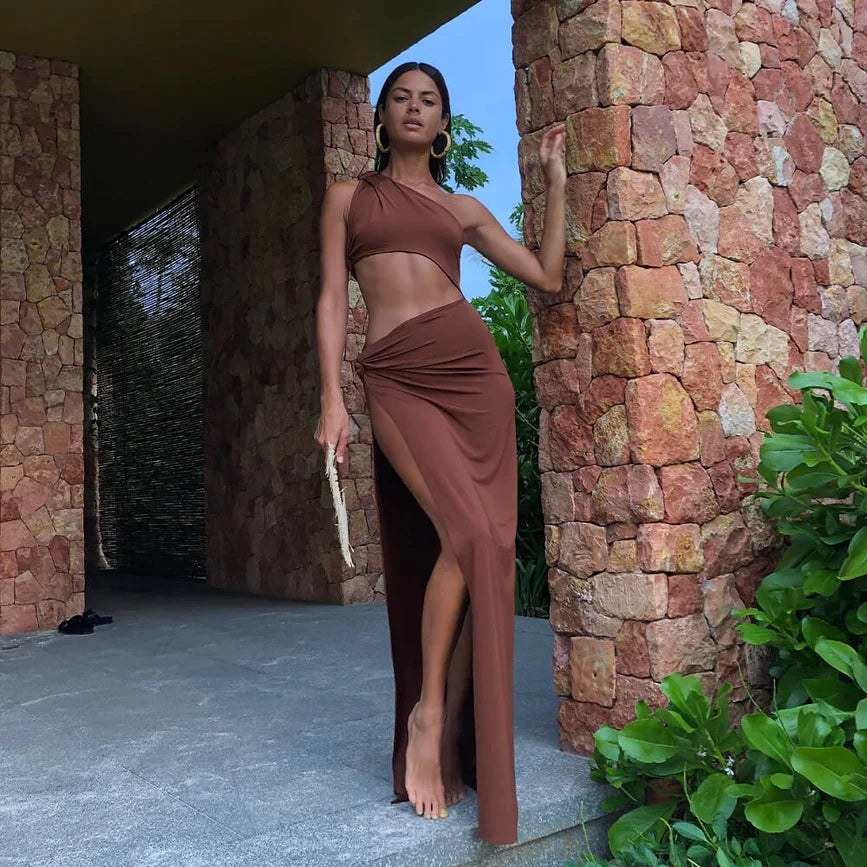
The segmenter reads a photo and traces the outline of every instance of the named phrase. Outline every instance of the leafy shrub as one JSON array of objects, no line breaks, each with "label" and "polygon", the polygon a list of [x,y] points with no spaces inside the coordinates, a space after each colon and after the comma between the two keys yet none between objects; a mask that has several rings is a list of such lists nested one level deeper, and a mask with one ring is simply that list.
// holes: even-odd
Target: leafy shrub
[{"label": "leafy shrub", "polygon": [[[802,391],[801,405],[776,407],[767,414],[773,431],[762,443],[758,471],[766,486],[755,495],[791,544],[756,593],[756,606],[734,614],[753,619],[737,627],[747,643],[771,645],[777,653],[771,671],[777,679],[775,699],[768,714],[758,707],[734,728],[729,725],[728,684],[722,685],[713,701],[703,695],[699,679],[674,674],[661,682],[669,706],[651,712],[643,702],[636,704],[636,720],[619,730],[604,726],[596,732],[593,775],[620,790],[608,807],[633,806],[610,827],[609,842],[617,864],[726,865],[846,865],[864,865],[863,842],[867,825],[867,483],[867,396],[859,360],[851,356],[840,361],[840,376],[824,373],[795,373],[788,383]],[[861,356],[867,362],[867,326],[860,332]]]}]

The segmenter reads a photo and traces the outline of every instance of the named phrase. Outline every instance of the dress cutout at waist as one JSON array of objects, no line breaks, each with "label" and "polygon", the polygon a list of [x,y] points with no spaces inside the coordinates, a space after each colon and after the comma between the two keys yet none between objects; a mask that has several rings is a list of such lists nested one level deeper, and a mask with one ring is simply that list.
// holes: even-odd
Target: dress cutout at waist
[{"label": "dress cutout at waist", "polygon": [[347,217],[346,259],[350,272],[354,278],[356,263],[369,255],[385,252],[407,252],[421,254],[435,262],[456,286],[460,289],[460,258],[463,241],[463,230],[457,218],[448,208],[415,189],[372,170],[359,175],[359,182],[352,196]]}]

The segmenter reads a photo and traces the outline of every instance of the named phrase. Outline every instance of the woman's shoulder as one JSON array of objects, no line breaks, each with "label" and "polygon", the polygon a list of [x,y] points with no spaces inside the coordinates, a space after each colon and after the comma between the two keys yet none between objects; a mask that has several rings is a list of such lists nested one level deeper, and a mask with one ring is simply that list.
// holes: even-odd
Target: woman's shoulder
[{"label": "woman's shoulder", "polygon": [[471,225],[483,215],[486,210],[484,206],[475,196],[465,193],[453,193],[448,195],[450,203],[457,212],[461,214],[465,225]]}]

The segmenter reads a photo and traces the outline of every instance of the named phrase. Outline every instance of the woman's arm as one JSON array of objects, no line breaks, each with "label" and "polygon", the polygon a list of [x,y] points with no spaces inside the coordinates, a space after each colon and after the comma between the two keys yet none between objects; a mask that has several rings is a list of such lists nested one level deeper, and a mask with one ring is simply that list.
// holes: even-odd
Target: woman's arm
[{"label": "woman's arm", "polygon": [[547,131],[540,144],[540,159],[546,186],[545,213],[542,240],[538,253],[534,253],[509,236],[489,210],[474,198],[466,197],[470,203],[466,209],[468,215],[467,242],[495,265],[527,285],[544,292],[555,294],[561,291],[565,248],[565,184],[566,176],[564,159],[565,139],[565,125],[558,124]]},{"label": "woman's arm", "polygon": [[353,188],[352,182],[334,182],[325,190],[320,219],[320,259],[321,289],[316,308],[316,323],[317,345],[320,373],[320,394],[321,416],[314,437],[325,450],[329,442],[336,446],[337,462],[342,462],[349,431],[349,422],[343,399],[341,384],[341,369],[346,340],[348,305],[348,274],[345,257],[346,229],[344,212]]}]

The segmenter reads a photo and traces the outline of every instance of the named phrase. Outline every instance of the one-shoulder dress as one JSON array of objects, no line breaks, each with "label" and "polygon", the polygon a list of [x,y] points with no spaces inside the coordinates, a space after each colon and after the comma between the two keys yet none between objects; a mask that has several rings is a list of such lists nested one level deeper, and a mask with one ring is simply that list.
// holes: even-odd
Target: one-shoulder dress
[{"label": "one-shoulder dress", "polygon": [[[518,812],[514,771],[513,694],[515,543],[517,516],[517,465],[513,386],[489,330],[475,308],[463,297],[404,320],[386,335],[365,345],[357,363],[368,403],[374,402],[391,417],[405,440],[428,487],[466,581],[472,614],[472,679],[464,710],[460,749],[464,783],[477,791],[480,838],[496,845],[516,842]],[[376,443],[374,431],[374,483],[380,530],[395,692],[393,767],[395,803],[408,800],[404,782],[408,715],[421,694],[422,672],[421,624],[425,589],[440,548],[435,528]],[[451,210],[419,191],[375,171],[362,173],[348,209],[346,256],[351,274],[360,259],[380,252],[404,251],[429,257],[460,290],[459,275],[463,229]]]}]

